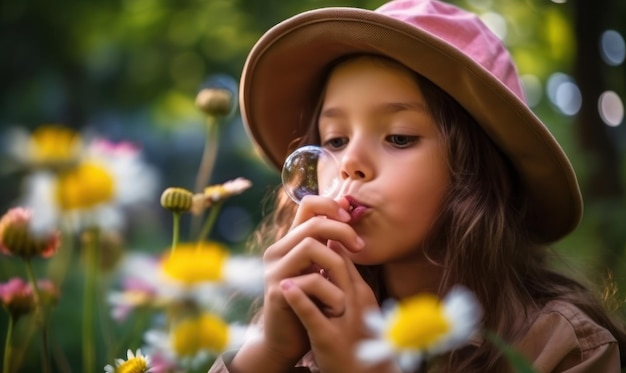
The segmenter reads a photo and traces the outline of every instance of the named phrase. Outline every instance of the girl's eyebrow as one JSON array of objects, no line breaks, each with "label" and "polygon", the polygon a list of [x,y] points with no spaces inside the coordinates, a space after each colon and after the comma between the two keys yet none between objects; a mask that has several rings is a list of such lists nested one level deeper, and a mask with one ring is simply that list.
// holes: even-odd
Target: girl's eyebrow
[{"label": "girl's eyebrow", "polygon": [[382,104],[378,109],[379,111],[393,113],[403,111],[414,111],[426,113],[427,112],[425,104],[421,102],[415,101],[409,101],[407,102],[391,102]]},{"label": "girl's eyebrow", "polygon": [[[423,113],[428,113],[428,112],[424,103],[416,101],[409,101],[405,102],[386,102],[379,105],[372,110],[376,112],[387,113],[394,113],[404,111],[415,111]],[[344,112],[340,107],[329,107],[322,110],[320,114],[320,118],[336,118],[342,116]]]}]

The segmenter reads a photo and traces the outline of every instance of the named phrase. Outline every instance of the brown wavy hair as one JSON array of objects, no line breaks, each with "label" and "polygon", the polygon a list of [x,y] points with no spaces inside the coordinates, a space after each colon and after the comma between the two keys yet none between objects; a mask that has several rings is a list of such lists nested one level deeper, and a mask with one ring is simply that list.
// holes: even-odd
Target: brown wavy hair
[{"label": "brown wavy hair", "polygon": [[[620,346],[622,365],[626,360],[626,335],[622,325],[605,310],[593,291],[575,279],[553,269],[557,254],[543,244],[526,228],[525,219],[526,203],[524,189],[509,161],[465,109],[444,91],[420,75],[413,73],[425,99],[428,110],[438,125],[449,163],[451,179],[439,216],[422,246],[425,254],[430,261],[444,269],[438,292],[443,295],[455,284],[462,284],[474,292],[484,309],[483,328],[494,333],[509,344],[523,337],[539,309],[549,301],[560,300],[573,304],[614,335]],[[510,369],[500,350],[488,340],[476,347],[468,347],[447,355],[427,370],[453,372],[505,372]],[[297,207],[279,187],[273,195],[274,209],[263,221],[254,237],[256,247],[265,248],[286,234],[294,217]],[[360,273],[370,285],[381,303],[387,296],[380,266],[359,266]],[[316,117],[306,134],[292,143],[292,150],[305,144],[319,144]],[[375,61],[396,66],[398,63],[381,56],[368,56]],[[315,103],[314,112],[319,113],[322,104],[320,95],[320,102]],[[334,66],[355,55],[337,62]]]}]

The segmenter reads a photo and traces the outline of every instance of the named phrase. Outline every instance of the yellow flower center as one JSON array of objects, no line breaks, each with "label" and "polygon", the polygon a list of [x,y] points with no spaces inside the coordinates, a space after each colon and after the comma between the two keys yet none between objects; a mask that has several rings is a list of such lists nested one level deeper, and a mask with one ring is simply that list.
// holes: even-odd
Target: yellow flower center
[{"label": "yellow flower center", "polygon": [[106,168],[101,165],[94,162],[84,162],[77,167],[60,175],[57,182],[56,196],[58,200],[60,207],[65,210],[82,209],[90,208],[102,203],[110,202],[114,196],[114,178]]},{"label": "yellow flower center", "polygon": [[212,281],[220,281],[222,278],[223,268],[228,256],[228,252],[225,247],[219,244],[211,242],[205,242],[201,244],[191,243],[179,244],[176,249],[165,257],[162,263],[162,267],[166,274],[172,278],[188,284],[194,284],[199,282]]},{"label": "yellow flower center", "polygon": [[219,317],[212,314],[205,314],[198,317],[190,317],[178,323],[174,328],[171,335],[172,347],[178,356],[192,356],[201,351],[206,350],[219,353],[226,348],[228,340],[228,325]]},{"label": "yellow flower center", "polygon": [[393,323],[387,331],[387,337],[393,344],[399,348],[418,349],[426,349],[438,341],[450,331],[451,326],[445,315],[442,303],[435,296],[429,295],[421,295],[406,300],[398,304],[398,306]]},{"label": "yellow flower center", "polygon": [[144,357],[140,356],[137,357],[133,357],[122,363],[115,369],[115,373],[144,373],[148,371],[149,367],[147,362]]},{"label": "yellow flower center", "polygon": [[33,160],[37,163],[62,163],[71,161],[76,157],[81,145],[81,139],[79,134],[71,129],[58,126],[42,126],[37,129],[31,134],[29,148]]}]

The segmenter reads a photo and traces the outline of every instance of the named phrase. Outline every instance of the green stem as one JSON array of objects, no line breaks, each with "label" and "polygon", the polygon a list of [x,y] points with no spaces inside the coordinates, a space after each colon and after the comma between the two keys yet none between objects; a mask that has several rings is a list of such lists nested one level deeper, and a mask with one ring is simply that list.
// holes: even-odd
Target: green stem
[{"label": "green stem", "polygon": [[43,372],[48,373],[50,370],[50,363],[47,336],[47,325],[46,314],[40,291],[37,282],[32,265],[31,259],[26,259],[25,261],[27,273],[32,285],[34,301],[35,303],[35,319],[41,328],[42,344],[42,354]]},{"label": "green stem", "polygon": [[173,215],[173,232],[172,237],[171,252],[174,252],[177,245],[179,241],[180,221],[181,213],[179,212],[174,212]]},{"label": "green stem", "polygon": [[83,301],[83,321],[82,319],[83,333],[82,337],[83,339],[83,372],[88,373],[92,373],[95,365],[94,330],[95,295],[96,277],[98,268],[97,263],[96,248],[98,240],[97,229],[94,228],[89,230],[87,239],[85,241],[84,253],[85,257],[85,279]]},{"label": "green stem", "polygon": [[13,328],[15,323],[15,319],[9,311],[9,316],[7,333],[5,343],[3,363],[3,373],[10,373],[10,366],[12,354],[12,340]]},{"label": "green stem", "polygon": [[51,259],[47,267],[48,278],[56,285],[58,289],[61,289],[65,280],[66,276],[70,271],[68,270],[71,264],[74,249],[72,246],[73,240],[71,234],[68,229],[63,229],[62,232],[61,246],[55,255]]},{"label": "green stem", "polygon": [[221,200],[211,207],[209,216],[205,222],[199,235],[197,242],[200,243],[206,240],[209,235],[216,220],[218,216],[223,203]]},{"label": "green stem", "polygon": [[[129,348],[134,350],[140,346],[142,341],[144,331],[145,331],[148,325],[148,321],[150,320],[150,309],[144,306],[137,309],[133,324],[128,335],[126,335],[125,341],[126,345],[120,345],[124,347],[119,353],[123,353]],[[116,351],[121,349],[117,348]]]},{"label": "green stem", "polygon": [[[216,117],[209,115],[206,120],[206,125],[207,131],[200,165],[196,176],[195,191],[197,193],[201,193],[207,185],[210,179],[217,155],[218,148],[219,126],[219,122]],[[194,216],[192,219],[192,237],[195,233],[200,224],[199,216]]]}]

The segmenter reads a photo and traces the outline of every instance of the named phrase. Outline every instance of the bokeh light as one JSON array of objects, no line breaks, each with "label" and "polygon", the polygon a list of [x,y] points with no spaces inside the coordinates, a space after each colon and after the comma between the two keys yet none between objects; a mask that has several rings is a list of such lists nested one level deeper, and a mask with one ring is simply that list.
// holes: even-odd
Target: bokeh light
[{"label": "bokeh light", "polygon": [[622,101],[618,94],[612,91],[606,91],[600,95],[598,102],[598,109],[600,116],[605,124],[609,126],[614,127],[618,126],[622,123],[624,116],[624,106]]},{"label": "bokeh light", "polygon": [[570,76],[563,73],[554,73],[549,77],[547,85],[547,93],[551,102],[562,114],[570,116],[576,115],[579,111],[582,105],[582,95],[579,88]]},{"label": "bokeh light", "polygon": [[614,30],[608,30],[603,32],[600,39],[600,54],[605,63],[611,66],[617,66],[623,63],[626,56],[626,45],[624,39],[620,33]]}]

